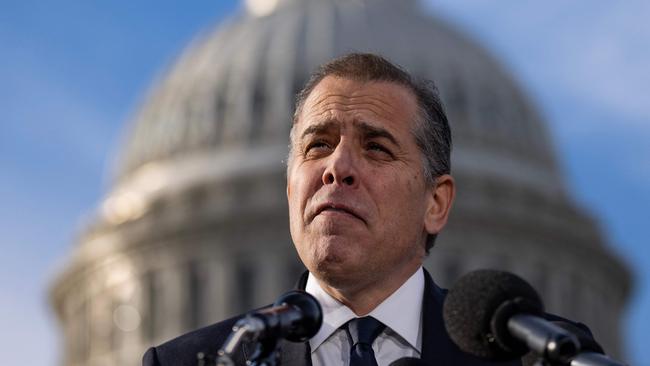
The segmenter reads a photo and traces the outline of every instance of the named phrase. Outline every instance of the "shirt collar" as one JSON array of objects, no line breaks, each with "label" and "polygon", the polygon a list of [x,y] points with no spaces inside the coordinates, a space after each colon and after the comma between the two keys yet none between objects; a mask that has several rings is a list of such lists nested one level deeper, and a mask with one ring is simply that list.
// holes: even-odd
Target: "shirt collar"
[{"label": "shirt collar", "polygon": [[[399,288],[372,311],[368,315],[380,321],[404,339],[420,353],[421,315],[424,286],[424,275],[421,267]],[[349,308],[335,299],[322,289],[317,280],[309,272],[305,290],[312,295],[320,302],[323,312],[323,323],[318,333],[309,340],[312,353],[341,326],[352,319],[357,318],[356,314]]]}]

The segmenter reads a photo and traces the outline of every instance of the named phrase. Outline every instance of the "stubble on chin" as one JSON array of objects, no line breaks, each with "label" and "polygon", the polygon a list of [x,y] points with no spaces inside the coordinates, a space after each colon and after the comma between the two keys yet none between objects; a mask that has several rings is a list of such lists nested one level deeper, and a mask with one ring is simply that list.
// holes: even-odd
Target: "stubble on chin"
[{"label": "stubble on chin", "polygon": [[354,277],[355,270],[351,268],[349,248],[349,243],[347,243],[339,237],[325,236],[318,239],[311,243],[312,247],[308,248],[309,254],[309,264],[306,263],[307,267],[320,281],[332,286],[337,287]]}]

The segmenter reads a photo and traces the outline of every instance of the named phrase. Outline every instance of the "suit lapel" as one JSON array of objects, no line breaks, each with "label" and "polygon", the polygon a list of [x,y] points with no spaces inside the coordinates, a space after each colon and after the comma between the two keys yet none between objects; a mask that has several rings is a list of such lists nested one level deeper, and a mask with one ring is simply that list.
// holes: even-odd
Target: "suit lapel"
[{"label": "suit lapel", "polygon": [[422,350],[421,357],[427,364],[434,365],[452,365],[452,351],[456,348],[449,338],[446,332],[442,316],[442,308],[445,295],[445,291],[441,289],[435,284],[430,275],[425,268],[425,284],[422,308]]},{"label": "suit lapel", "polygon": [[298,343],[283,341],[280,345],[280,365],[285,366],[311,366],[311,354],[310,347],[308,342]]},{"label": "suit lapel", "polygon": [[[281,340],[278,346],[279,357],[279,365],[286,366],[312,366],[311,359],[311,354],[309,342],[297,343]],[[254,345],[247,342],[242,344],[242,354],[244,361],[242,365],[246,364],[251,361],[251,357],[254,352]],[[304,291],[308,276],[308,271],[305,271],[301,276],[295,285],[294,289]]]},{"label": "suit lapel", "polygon": [[[298,343],[290,342],[282,340],[278,346],[279,356],[279,365],[286,366],[311,366],[311,354],[309,344],[308,342]],[[254,345],[250,343],[243,343],[242,348],[244,361],[240,364],[245,364],[249,361],[254,352]]]},{"label": "suit lapel", "polygon": [[[280,365],[285,366],[312,366],[311,359],[311,352],[309,342],[298,343],[283,341],[282,342],[279,347],[280,353]],[[308,271],[305,271],[301,276],[295,286],[295,289],[305,291],[308,275]]]},{"label": "suit lapel", "polygon": [[447,290],[440,289],[434,282],[428,272],[424,269],[425,275],[425,286],[422,311],[423,313],[423,321],[422,352],[421,357],[427,365],[446,366],[498,366],[521,366],[521,360],[516,360],[502,363],[485,361],[469,355],[462,352],[458,347],[451,339],[447,333],[444,323],[443,316],[443,305]]},{"label": "suit lapel", "polygon": [[294,290],[298,290],[305,291],[309,273],[308,271],[304,271],[294,286]]}]

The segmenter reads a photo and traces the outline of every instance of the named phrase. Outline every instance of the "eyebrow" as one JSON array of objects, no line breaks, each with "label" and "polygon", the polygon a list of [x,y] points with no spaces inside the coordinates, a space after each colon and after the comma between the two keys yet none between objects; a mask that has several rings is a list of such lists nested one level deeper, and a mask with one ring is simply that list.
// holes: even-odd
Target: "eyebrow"
[{"label": "eyebrow", "polygon": [[364,122],[360,122],[355,125],[362,131],[364,138],[385,138],[391,142],[395,145],[399,147],[400,145],[395,138],[390,132],[383,128],[377,127]]},{"label": "eyebrow", "polygon": [[326,121],[324,122],[312,125],[308,127],[303,131],[301,135],[301,139],[304,139],[307,135],[318,134],[322,134],[331,129],[335,127],[338,127],[336,123],[333,121]]},{"label": "eyebrow", "polygon": [[[354,124],[356,128],[360,130],[364,138],[385,138],[398,147],[400,147],[400,145],[395,137],[387,130],[383,128],[374,126],[365,122],[358,122]],[[340,128],[335,121],[326,121],[321,123],[315,124],[308,127],[301,133],[301,139],[304,139],[306,136],[314,134],[322,134],[333,128]]]}]

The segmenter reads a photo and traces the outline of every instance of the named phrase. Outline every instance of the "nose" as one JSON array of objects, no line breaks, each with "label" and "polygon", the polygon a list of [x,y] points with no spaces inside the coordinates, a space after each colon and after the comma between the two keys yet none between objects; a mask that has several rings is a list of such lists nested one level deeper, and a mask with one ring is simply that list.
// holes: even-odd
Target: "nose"
[{"label": "nose", "polygon": [[343,186],[355,187],[358,183],[358,175],[356,158],[352,150],[341,141],[329,157],[327,166],[323,172],[322,181],[325,185],[335,184]]}]

